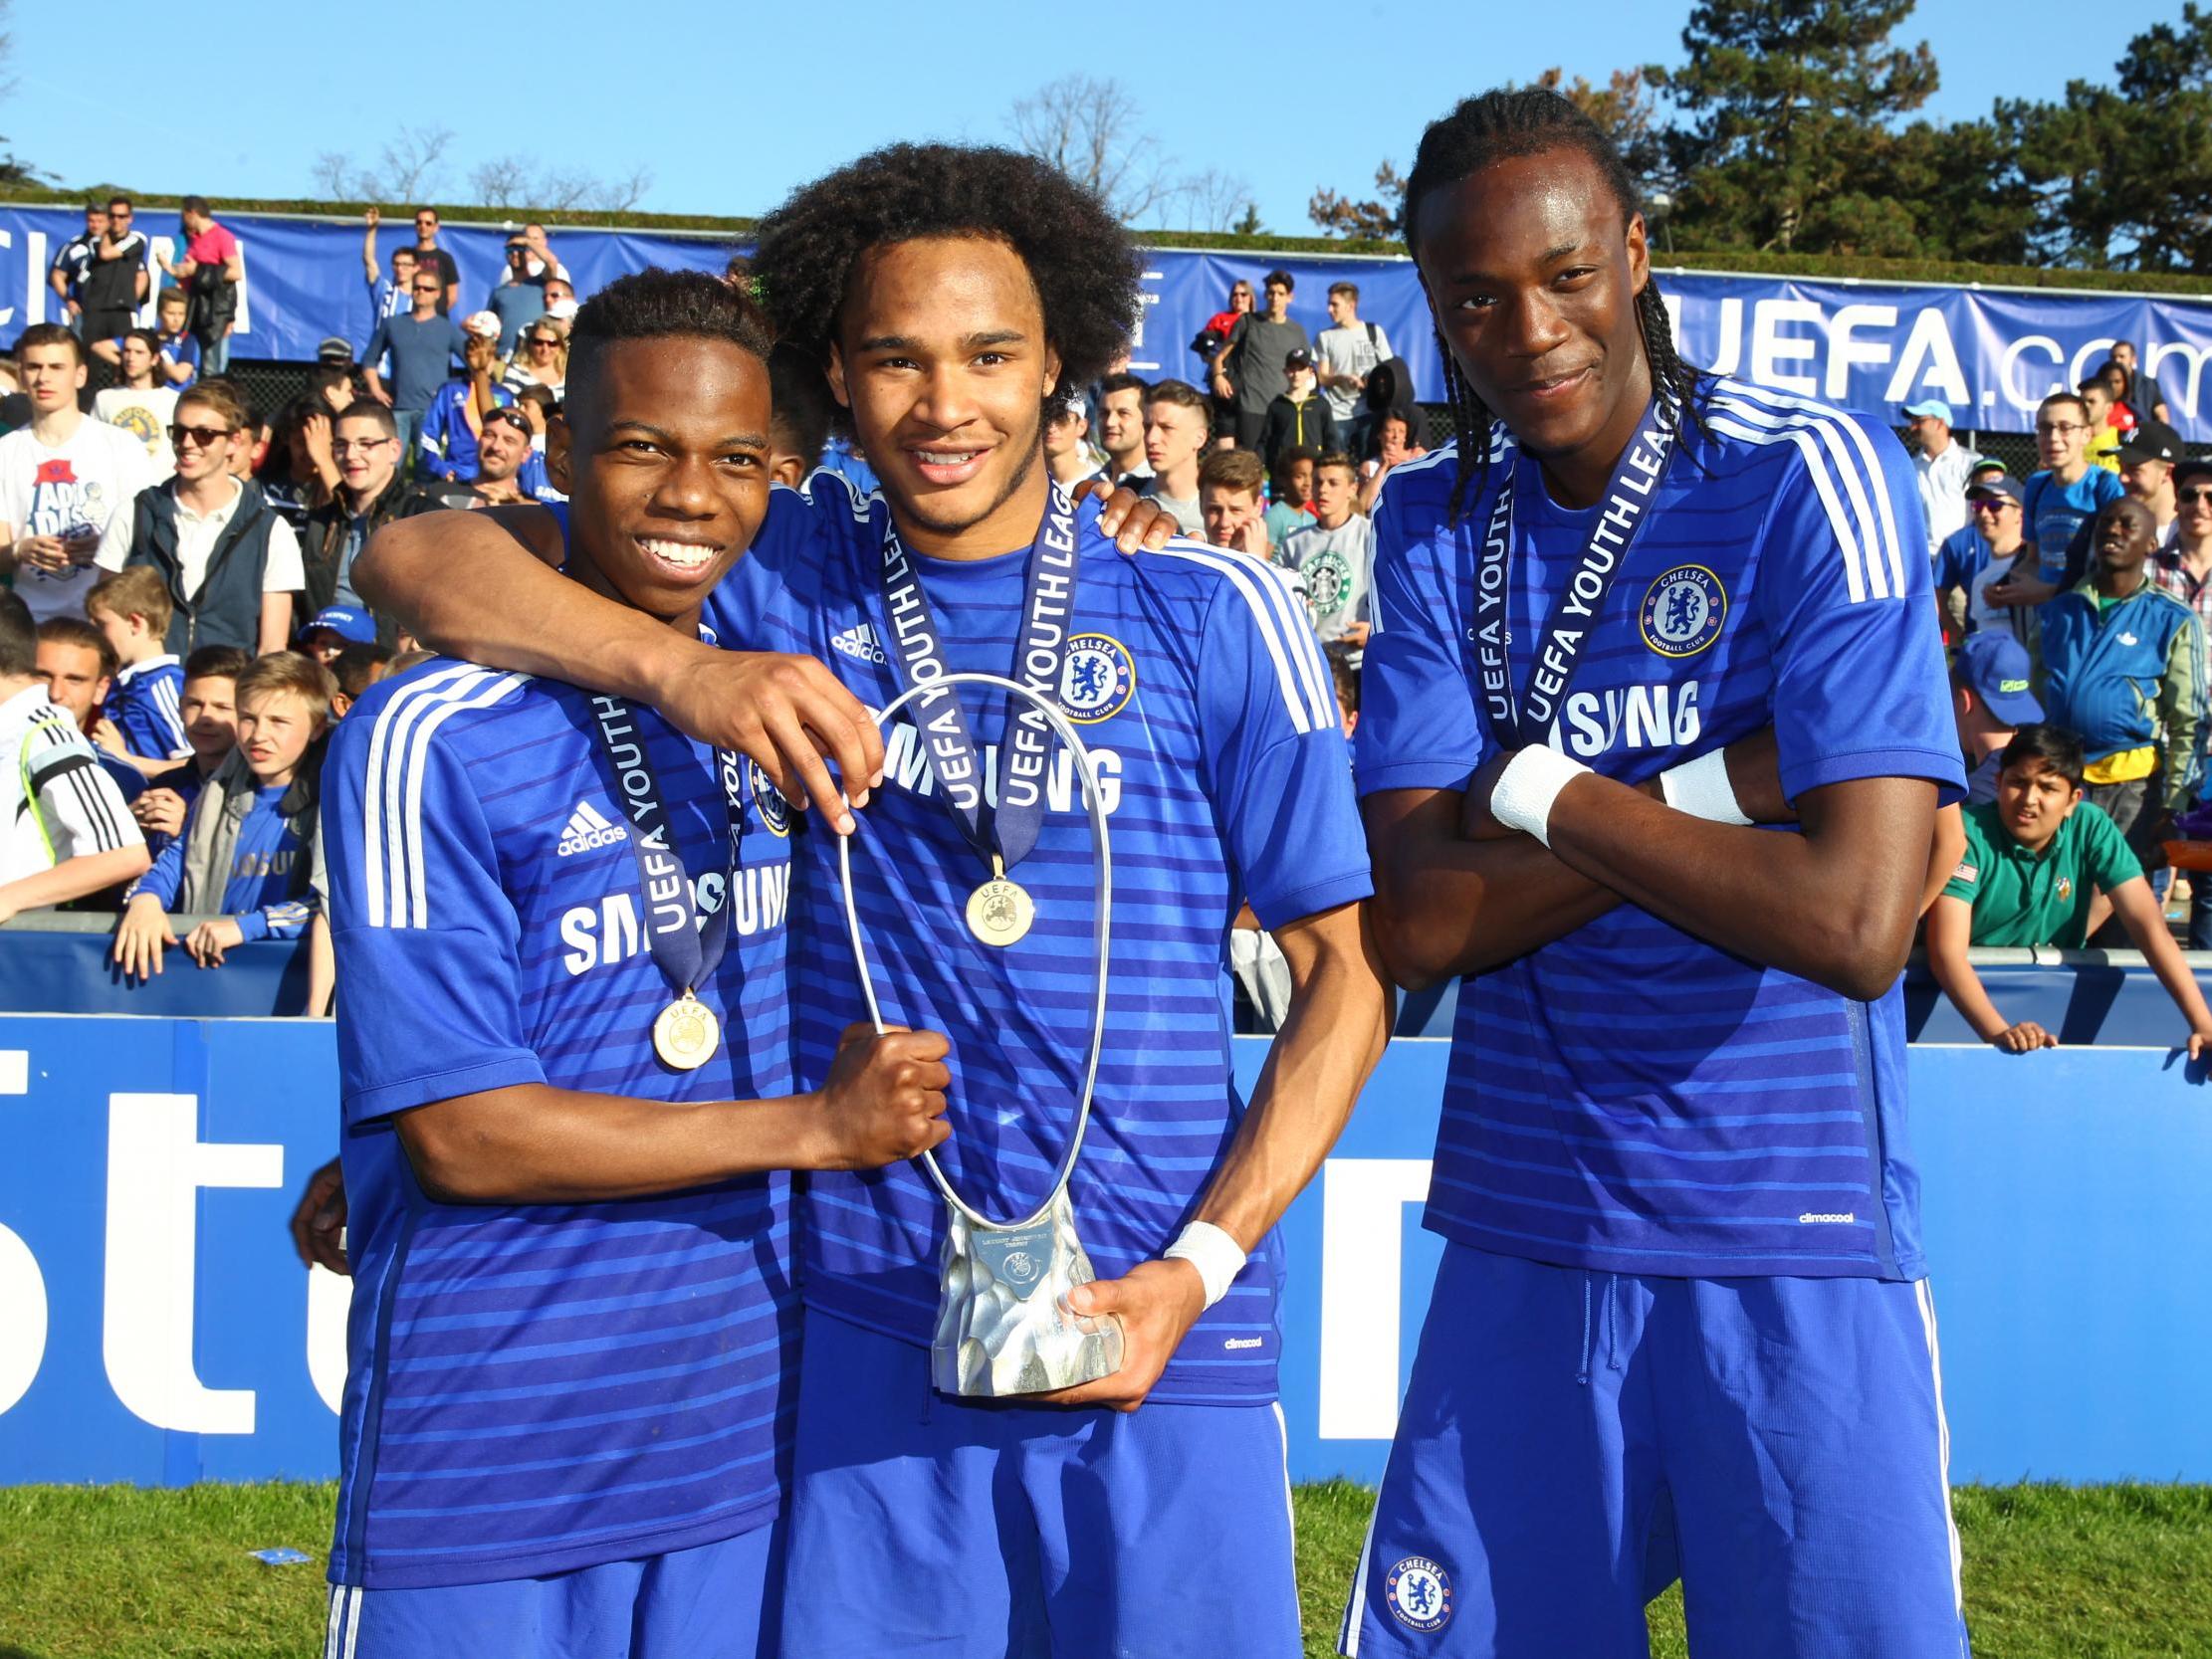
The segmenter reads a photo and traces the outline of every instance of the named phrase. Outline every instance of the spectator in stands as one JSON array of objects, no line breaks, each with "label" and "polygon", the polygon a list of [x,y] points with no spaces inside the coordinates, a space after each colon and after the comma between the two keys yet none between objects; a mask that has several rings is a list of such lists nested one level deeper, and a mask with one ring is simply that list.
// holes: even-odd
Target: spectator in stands
[{"label": "spectator in stands", "polygon": [[[831,424],[833,400],[819,365],[795,347],[779,344],[770,354],[772,392],[771,471],[774,482],[797,488],[819,465]],[[552,401],[544,387],[525,394],[524,407],[530,411],[534,397]],[[543,457],[543,436],[534,439],[534,462]],[[542,433],[544,423],[534,417],[533,427]],[[535,490],[526,468],[525,487]]]},{"label": "spectator in stands", "polygon": [[[311,616],[334,605],[366,610],[350,582],[351,567],[370,534],[384,523],[432,505],[418,493],[406,488],[399,475],[398,429],[390,410],[373,401],[351,406],[335,423],[332,449],[342,478],[336,497],[309,515],[302,541],[306,602]],[[391,644],[396,632],[380,631],[378,635]]]},{"label": "spectator in stands", "polygon": [[[1212,315],[1192,343],[1192,348],[1202,359],[1208,372],[1199,378],[1210,384],[1212,380],[1211,366],[1227,342],[1238,321],[1257,308],[1254,290],[1248,281],[1238,277],[1231,285],[1224,310]],[[1214,441],[1233,440],[1235,432],[1235,397],[1216,394],[1211,397]],[[1113,366],[1112,372],[1127,372],[1125,361]]]},{"label": "spectator in stands", "polygon": [[527,503],[537,498],[520,475],[533,457],[531,423],[522,409],[512,404],[497,405],[484,417],[482,429],[475,439],[475,454],[468,478],[425,489],[443,506],[468,509]]},{"label": "spectator in stands", "polygon": [[2161,421],[2145,417],[2121,443],[2116,454],[2123,488],[2128,496],[2143,503],[2150,510],[2157,529],[2157,546],[2164,547],[2172,543],[2177,514],[2173,482],[2174,467],[2184,456],[2183,442],[2172,428]]},{"label": "spectator in stands", "polygon": [[306,582],[300,546],[291,522],[268,503],[258,483],[233,478],[227,460],[250,416],[230,381],[214,378],[179,394],[171,435],[176,455],[175,476],[136,498],[130,532],[128,564],[149,567],[160,577],[173,607],[164,648],[181,659],[208,645],[226,645],[250,652],[282,650],[292,625],[294,595]]},{"label": "spectator in stands", "polygon": [[1326,645],[1340,644],[1356,652],[1366,645],[1370,631],[1370,590],[1374,548],[1373,522],[1357,508],[1357,471],[1348,452],[1334,451],[1322,457],[1315,473],[1317,522],[1292,532],[1281,544],[1280,563],[1302,576],[1308,611],[1318,637]]},{"label": "spectator in stands", "polygon": [[389,257],[389,277],[379,268],[377,242],[381,210],[371,205],[364,212],[364,232],[361,252],[363,276],[370,303],[370,329],[385,318],[403,313],[410,309],[412,276],[417,264],[415,249],[403,244],[394,248]]},{"label": "spectator in stands", "polygon": [[2032,690],[2032,663],[2026,648],[2008,629],[1996,628],[1969,635],[1960,645],[1951,670],[1954,714],[1961,749],[1968,766],[1968,803],[1995,800],[2001,752],[2019,727],[2044,724],[2047,715]]},{"label": "spectator in stands", "polygon": [[2139,369],[2136,348],[2132,342],[2120,339],[2111,345],[2110,360],[2120,366],[2125,376],[2121,397],[2141,416],[2170,424],[2172,416],[2165,395],[2154,377]]},{"label": "spectator in stands", "polygon": [[418,270],[431,270],[439,283],[435,311],[442,316],[461,304],[458,268],[451,255],[438,244],[440,221],[435,209],[423,207],[415,211],[413,222],[417,240],[413,251]]},{"label": "spectator in stands", "polygon": [[0,592],[0,923],[27,911],[81,899],[137,878],[150,862],[141,833],[129,816],[120,792],[98,762],[92,747],[73,718],[53,704],[37,663],[39,644],[29,610],[15,593]]},{"label": "spectator in stands", "polygon": [[1329,403],[1340,446],[1349,444],[1352,425],[1360,411],[1367,378],[1378,364],[1394,355],[1387,336],[1378,324],[1361,320],[1358,313],[1360,295],[1357,285],[1343,280],[1329,286],[1327,308],[1331,325],[1320,331],[1313,342],[1317,380]]},{"label": "spectator in stands", "polygon": [[104,232],[95,243],[80,295],[83,311],[82,337],[89,342],[116,339],[132,326],[136,312],[150,292],[147,238],[134,228],[134,204],[128,196],[116,195],[109,201]]},{"label": "spectator in stands", "polygon": [[294,399],[278,413],[267,456],[254,477],[269,505],[297,530],[304,522],[309,512],[332,497],[341,479],[332,449],[333,416],[327,402],[310,395]]},{"label": "spectator in stands", "polygon": [[532,250],[526,236],[510,236],[505,246],[505,267],[501,281],[490,291],[486,307],[499,320],[498,352],[502,360],[513,357],[521,330],[546,313],[544,281],[531,275]]},{"label": "spectator in stands", "polygon": [[2081,381],[2077,387],[2090,428],[2086,444],[2086,455],[2091,465],[2115,474],[2118,470],[2117,449],[2123,434],[2122,405],[2116,405],[2110,387],[2100,372]]},{"label": "spectator in stands", "polygon": [[1104,473],[1116,486],[1150,478],[1153,470],[1146,456],[1146,404],[1150,391],[1149,384],[1134,374],[1124,372],[1107,375],[1098,385],[1098,425],[1100,444],[1105,453]]},{"label": "spectator in stands", "polygon": [[417,480],[467,483],[478,471],[478,434],[492,409],[513,401],[513,392],[497,383],[499,320],[491,311],[481,311],[471,314],[462,325],[464,340],[464,378],[445,380],[434,393],[423,415],[415,458]]},{"label": "spectator in stands", "polygon": [[244,278],[242,249],[236,237],[214,219],[206,198],[191,194],[182,199],[181,220],[187,240],[184,259],[174,263],[162,258],[161,269],[185,290],[189,299],[188,325],[200,348],[200,364],[206,374],[217,375],[226,372],[235,317],[238,288]]},{"label": "spectator in stands", "polygon": [[1079,401],[1071,400],[1056,407],[1044,424],[1043,447],[1048,469],[1057,482],[1070,488],[1099,474],[1099,462],[1088,441],[1089,423],[1087,414]]},{"label": "spectator in stands", "polygon": [[293,650],[332,668],[349,646],[378,644],[375,620],[367,610],[346,606],[329,606],[318,612],[300,631],[293,643]]},{"label": "spectator in stands", "polygon": [[573,319],[578,308],[578,301],[573,287],[564,276],[548,278],[545,283],[547,313],[562,324]]},{"label": "spectator in stands", "polygon": [[149,566],[139,565],[101,577],[86,599],[87,618],[106,638],[117,663],[100,720],[91,734],[108,752],[147,777],[167,771],[190,754],[181,712],[182,670],[176,655],[165,649],[172,607],[161,576]]},{"label": "spectator in stands", "polygon": [[1945,538],[1967,524],[1965,489],[1971,469],[1980,457],[1953,437],[1951,407],[1941,400],[1927,399],[1903,408],[1914,453],[1915,471],[1927,524],[1928,548],[1933,559]]},{"label": "spectator in stands", "polygon": [[[1369,514],[1391,469],[1428,453],[1422,438],[1427,423],[1418,408],[1408,409],[1392,406],[1378,414],[1375,427],[1376,453],[1364,466],[1358,510]],[[1385,363],[1376,372],[1382,374],[1393,366]]]},{"label": "spectator in stands", "polygon": [[520,392],[532,384],[545,386],[557,402],[564,395],[567,346],[563,331],[553,318],[542,316],[523,329],[519,354],[508,365],[501,383],[512,392]]},{"label": "spectator in stands", "polygon": [[2195,1060],[2212,1038],[2212,1015],[2166,925],[2136,855],[2111,819],[2084,797],[2084,750],[2071,733],[2050,725],[2023,726],[2001,753],[1997,799],[1965,808],[1967,850],[1927,918],[1927,961],[1938,983],[1980,1038],[2013,1054],[2057,1046],[2057,1037],[2033,1021],[2011,1022],[1996,1008],[1967,957],[1973,946],[2082,946],[2090,934],[2093,906],[2101,893],[2189,1024],[2188,1053]]},{"label": "spectator in stands", "polygon": [[368,688],[386,675],[394,654],[389,648],[373,640],[347,643],[329,664],[336,688],[332,702],[332,720],[333,724],[343,719],[351,707]]},{"label": "spectator in stands", "polygon": [[1213,363],[1213,390],[1217,396],[1235,399],[1237,447],[1251,449],[1258,443],[1271,403],[1288,389],[1285,362],[1293,350],[1309,354],[1312,345],[1302,325],[1289,318],[1289,307],[1295,284],[1289,273],[1277,269],[1264,279],[1265,311],[1248,313],[1238,319]]},{"label": "spectator in stands", "polygon": [[169,477],[174,467],[173,449],[168,435],[179,393],[175,387],[163,383],[158,374],[159,340],[152,330],[131,328],[122,336],[119,354],[119,383],[95,395],[94,418],[132,435],[145,447],[149,466],[147,483],[157,483]]},{"label": "spectator in stands", "polygon": [[340,412],[365,393],[348,342],[332,337],[323,341],[317,365],[308,372],[305,395],[332,416]]},{"label": "spectator in stands", "polygon": [[[824,377],[809,364],[809,376],[786,396],[780,388],[772,427],[772,444],[779,444],[778,432],[791,440],[772,453],[772,469],[776,481],[797,487],[821,462],[828,426],[829,395]],[[517,481],[535,501],[559,503],[567,498],[551,483],[548,467],[548,434],[558,404],[548,388],[532,384],[517,395],[515,406],[523,411],[530,424],[533,445]],[[816,434],[812,443],[805,442],[803,434]],[[817,387],[818,397],[804,397]],[[786,421],[786,409],[793,411]]]},{"label": "spectator in stands", "polygon": [[1279,548],[1291,530],[1314,521],[1315,467],[1320,455],[1312,448],[1300,445],[1283,449],[1268,470],[1269,502],[1264,517],[1270,544]]},{"label": "spectator in stands", "polygon": [[189,307],[187,297],[179,290],[171,288],[162,290],[156,304],[159,377],[167,384],[179,390],[189,387],[197,377],[201,361],[200,345],[188,328]]},{"label": "spectator in stands", "polygon": [[527,265],[529,279],[543,287],[557,282],[566,289],[566,297],[573,302],[575,298],[567,269],[551,251],[549,235],[543,223],[531,222],[525,225],[522,236],[530,252]]},{"label": "spectator in stands", "polygon": [[1319,452],[1339,448],[1341,441],[1327,399],[1319,394],[1310,351],[1300,348],[1287,353],[1283,367],[1286,390],[1270,402],[1257,446],[1264,464],[1271,469],[1277,456],[1288,447],[1306,447]]},{"label": "spectator in stands", "polygon": [[1199,470],[1211,433],[1211,412],[1205,396],[1187,382],[1169,379],[1150,386],[1145,407],[1145,452],[1150,471],[1137,492],[1157,502],[1176,521],[1183,534],[1204,537],[1204,527],[1199,499]]},{"label": "spectator in stands", "polygon": [[152,472],[143,446],[131,435],[83,414],[78,400],[88,377],[84,342],[58,323],[26,327],[16,343],[16,362],[33,413],[30,425],[0,438],[0,573],[12,573],[15,587],[39,621],[57,615],[82,616],[83,599],[101,569],[120,569],[129,544],[132,502]]},{"label": "spectator in stands", "polygon": [[1232,449],[1217,451],[1207,456],[1199,471],[1199,492],[1205,541],[1243,553],[1263,564],[1273,565],[1273,548],[1267,534],[1263,507],[1264,470],[1255,451]]},{"label": "spectator in stands", "polygon": [[49,267],[48,284],[61,304],[60,309],[65,324],[83,337],[83,289],[91,270],[95,248],[108,230],[107,210],[89,201],[84,209],[85,219],[83,231],[62,246]]},{"label": "spectator in stands", "polygon": [[236,681],[251,659],[235,646],[203,646],[184,660],[179,709],[190,756],[177,765],[148,778],[145,788],[130,804],[131,813],[155,854],[181,832],[188,807],[236,745]]},{"label": "spectator in stands", "polygon": [[230,948],[259,939],[300,937],[317,912],[312,884],[322,748],[335,687],[327,668],[295,653],[275,652],[255,660],[237,680],[237,747],[191,803],[181,835],[165,848],[133,890],[118,927],[112,955],[126,976],[143,981],[162,970],[162,951],[178,942],[169,921],[170,915],[210,915],[181,941],[200,967],[220,966]]},{"label": "spectator in stands", "polygon": [[[453,360],[465,353],[466,339],[460,325],[438,308],[442,282],[429,263],[420,264],[412,285],[412,305],[408,313],[380,321],[363,356],[368,396],[393,409],[403,458],[413,453],[424,413],[448,379]],[[377,367],[388,350],[391,359],[392,381],[388,390]]]},{"label": "spectator in stands", "polygon": [[1386,416],[1395,413],[1405,416],[1407,429],[1417,435],[1427,431],[1417,404],[1410,367],[1403,360],[1392,358],[1379,363],[1371,372],[1345,446],[1363,466],[1363,482],[1370,474],[1364,464],[1377,461],[1381,424]]},{"label": "spectator in stands", "polygon": [[2019,484],[2005,475],[2001,463],[1985,462],[1973,474],[1965,492],[1969,525],[1948,535],[1938,550],[1933,580],[1940,615],[1948,625],[1955,612],[1966,635],[1993,628],[2017,636],[2030,619],[2024,611],[1992,603],[1987,590],[2018,576],[2034,577],[2036,569],[2025,540],[2024,492]]},{"label": "spectator in stands", "polygon": [[2148,581],[2145,566],[2156,542],[2150,510],[2129,498],[2105,505],[2095,522],[2096,559],[2083,583],[2044,605],[2041,618],[2044,699],[2053,723],[2080,735],[2089,760],[2082,774],[2092,801],[2105,811],[2140,854],[2166,836],[2173,816],[2193,799],[2200,772],[2200,741],[2205,729],[2204,641],[2193,610]]},{"label": "spectator in stands", "polygon": [[104,634],[80,615],[52,616],[37,625],[36,671],[45,682],[50,702],[67,713],[79,730],[90,739],[105,717],[103,712],[118,666],[112,647]]},{"label": "spectator in stands", "polygon": [[2081,395],[2059,391],[2046,397],[2038,407],[2035,428],[2041,469],[2026,480],[2023,507],[2028,542],[2037,555],[2037,568],[2032,578],[2023,571],[1987,590],[1990,603],[2007,608],[2041,606],[2066,586],[2066,553],[2077,532],[2125,492],[2116,474],[2091,464],[2087,447],[2093,435],[2090,407]]},{"label": "spectator in stands", "polygon": [[2169,482],[2176,514],[2170,538],[2152,554],[2149,566],[2150,580],[2163,592],[2188,605],[2198,615],[2200,627],[2212,641],[2212,460],[2183,461],[2174,466]]}]

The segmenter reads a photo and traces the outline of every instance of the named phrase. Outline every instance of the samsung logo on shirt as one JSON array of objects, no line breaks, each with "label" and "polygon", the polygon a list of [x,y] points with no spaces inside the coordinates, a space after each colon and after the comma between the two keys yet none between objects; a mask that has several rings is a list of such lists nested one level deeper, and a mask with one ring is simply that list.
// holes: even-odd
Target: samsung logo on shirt
[{"label": "samsung logo on shirt", "polygon": [[[915,728],[902,717],[885,733],[885,774],[887,781],[906,791],[926,796],[936,794],[936,778],[930,768],[927,748],[918,740]],[[1056,746],[1044,773],[1046,809],[1057,814],[1082,810],[1072,753]],[[1092,744],[1087,750],[1097,776],[1103,812],[1110,817],[1119,807],[1122,760],[1115,751]],[[999,773],[996,744],[984,744],[985,797],[996,805],[996,783]]]},{"label": "samsung logo on shirt", "polygon": [[[600,966],[625,961],[646,951],[633,893],[622,891],[608,895],[597,904],[572,907],[561,914],[558,926],[561,942],[569,947],[560,960],[571,977]],[[735,935],[749,937],[783,925],[789,886],[789,865],[781,863],[742,869],[737,876],[730,927]],[[710,874],[693,882],[694,904],[702,919],[711,917],[722,907],[724,882],[721,874]]]},{"label": "samsung logo on shirt", "polygon": [[1636,685],[1597,693],[1575,693],[1566,700],[1561,719],[1568,752],[1591,759],[1612,749],[1660,749],[1690,746],[1702,732],[1696,681],[1684,684]]}]

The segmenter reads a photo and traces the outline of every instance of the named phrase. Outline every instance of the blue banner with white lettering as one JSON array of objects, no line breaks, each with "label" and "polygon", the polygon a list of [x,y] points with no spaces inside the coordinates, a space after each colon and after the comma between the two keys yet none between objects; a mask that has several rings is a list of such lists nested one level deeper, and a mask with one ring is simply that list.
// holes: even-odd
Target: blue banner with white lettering
[{"label": "blue banner with white lettering", "polygon": [[[1933,398],[1950,404],[1959,429],[2027,432],[2040,398],[2091,375],[2118,338],[2134,342],[2184,439],[2212,444],[2212,391],[2203,384],[2212,345],[2212,301],[1710,274],[1661,270],[1658,275],[1685,356],[1699,364],[1827,401],[1889,414],[1904,402]],[[1255,285],[1278,268],[1294,278],[1292,316],[1314,334],[1327,325],[1326,293],[1333,282],[1358,286],[1361,321],[1377,323],[1393,353],[1408,361],[1423,399],[1441,400],[1440,360],[1414,267],[1404,259],[1145,250],[1144,311],[1131,358],[1134,373],[1204,382],[1205,363],[1191,345],[1239,278]],[[313,359],[319,340],[335,334],[363,346],[373,323],[359,222],[240,214],[223,220],[242,240],[246,279],[232,350],[241,358]],[[57,253],[82,229],[82,214],[65,208],[0,207],[0,341],[59,312],[47,277]],[[720,272],[738,243],[713,236],[560,229],[551,243],[582,298],[620,274],[652,264]],[[459,269],[463,310],[478,310],[505,271],[504,243],[517,227],[446,224],[439,239]],[[144,210],[138,225],[171,258],[180,236],[173,212]],[[377,271],[388,276],[390,251],[412,237],[404,221],[378,230]]]}]

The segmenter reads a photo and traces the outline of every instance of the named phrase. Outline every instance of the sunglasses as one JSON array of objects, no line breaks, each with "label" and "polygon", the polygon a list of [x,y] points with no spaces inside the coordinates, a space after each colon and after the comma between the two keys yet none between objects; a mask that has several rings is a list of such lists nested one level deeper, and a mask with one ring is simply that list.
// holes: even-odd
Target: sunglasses
[{"label": "sunglasses", "polygon": [[234,429],[218,427],[204,427],[173,424],[168,430],[173,445],[178,448],[185,447],[188,443],[202,447],[210,447],[232,435]]},{"label": "sunglasses", "polygon": [[413,292],[435,294],[439,292],[440,285],[434,281],[427,283],[416,283],[412,285]]},{"label": "sunglasses", "polygon": [[553,347],[558,344],[557,336],[538,335],[532,335],[529,342],[534,346]]},{"label": "sunglasses", "polygon": [[2183,506],[2192,506],[2212,504],[2212,486],[2176,490],[2176,503]]},{"label": "sunglasses", "polygon": [[2007,499],[1984,497],[1970,502],[1970,511],[1977,513],[1995,514],[2019,505]]},{"label": "sunglasses", "polygon": [[487,429],[494,423],[509,424],[526,436],[534,436],[528,417],[516,406],[504,405],[495,408],[484,416],[484,422]]}]

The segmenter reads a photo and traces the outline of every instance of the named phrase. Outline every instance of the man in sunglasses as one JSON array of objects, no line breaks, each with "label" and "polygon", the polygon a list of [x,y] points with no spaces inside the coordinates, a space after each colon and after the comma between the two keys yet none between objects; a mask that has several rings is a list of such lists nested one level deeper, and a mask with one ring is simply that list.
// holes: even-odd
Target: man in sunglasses
[{"label": "man in sunglasses", "polygon": [[475,440],[476,462],[473,477],[432,487],[431,492],[440,506],[462,509],[527,504],[537,499],[520,475],[533,456],[532,424],[524,410],[515,404],[499,404],[483,417],[483,425]]},{"label": "man in sunglasses", "polygon": [[[417,267],[411,282],[411,307],[409,312],[380,320],[362,357],[369,397],[393,409],[403,454],[413,453],[424,413],[448,379],[454,359],[465,356],[466,337],[460,324],[442,311],[440,301],[445,288],[435,263],[418,253]],[[378,368],[389,351],[392,383],[387,387]]]},{"label": "man in sunglasses", "polygon": [[294,595],[305,585],[299,540],[291,524],[267,503],[258,484],[231,476],[232,449],[247,441],[248,411],[229,381],[213,378],[178,393],[168,436],[176,457],[174,476],[136,498],[126,564],[150,565],[163,577],[173,609],[163,649],[181,657],[211,645],[234,646],[252,653],[283,649],[291,635]]},{"label": "man in sunglasses", "polygon": [[89,341],[108,341],[123,334],[133,325],[135,312],[150,292],[147,238],[134,227],[134,204],[127,196],[115,195],[109,203],[107,229],[94,245],[82,292],[85,324],[82,336]]}]

